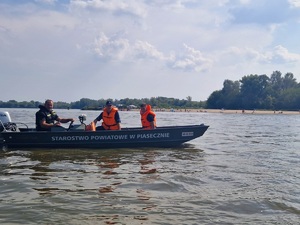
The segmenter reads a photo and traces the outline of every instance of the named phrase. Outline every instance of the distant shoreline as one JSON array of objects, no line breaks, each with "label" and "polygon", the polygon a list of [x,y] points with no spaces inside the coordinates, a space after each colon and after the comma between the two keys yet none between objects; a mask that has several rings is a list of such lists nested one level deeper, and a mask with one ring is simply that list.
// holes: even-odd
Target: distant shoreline
[{"label": "distant shoreline", "polygon": [[[270,114],[278,115],[276,114],[295,115],[300,115],[300,109],[299,111],[295,111],[275,110],[237,110],[217,109],[171,109],[157,108],[153,108],[153,111],[158,112],[191,112],[196,113],[194,112],[203,113],[215,113],[234,114],[255,114],[259,115],[263,114],[267,114],[272,115]],[[137,108],[135,109],[130,109],[130,111],[139,111],[139,109]],[[118,109],[121,111],[127,111],[123,109],[124,110]],[[100,110],[102,109],[98,109],[96,110]]]},{"label": "distant shoreline", "polygon": [[154,109],[155,112],[190,112],[209,113],[215,113],[234,114],[267,114],[272,115],[270,114],[278,115],[276,114],[295,115],[300,115],[300,110],[298,111],[293,111],[275,110],[277,111],[271,110],[235,110],[217,109],[172,109],[174,110],[166,109]]}]

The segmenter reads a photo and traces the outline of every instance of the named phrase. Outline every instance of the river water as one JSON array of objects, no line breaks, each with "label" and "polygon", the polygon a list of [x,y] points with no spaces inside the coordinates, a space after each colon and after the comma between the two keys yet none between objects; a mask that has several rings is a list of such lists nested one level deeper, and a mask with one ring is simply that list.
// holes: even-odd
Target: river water
[{"label": "river water", "polygon": [[[39,149],[34,151],[27,149],[20,151],[0,151],[0,224],[162,224],[285,224],[300,224],[300,115],[287,115],[281,114],[271,115],[173,112],[157,112],[158,126],[170,125],[198,124],[203,123],[210,126],[205,135],[179,148],[161,149],[156,148],[140,149],[115,149],[105,150],[71,149]],[[13,121],[27,123],[34,127],[34,114],[37,109],[1,109],[0,111],[9,111]],[[77,117],[83,113],[87,115],[87,122],[91,122],[100,112],[94,111],[66,110],[56,110],[61,117]],[[120,112],[123,127],[139,126],[139,112]]]}]

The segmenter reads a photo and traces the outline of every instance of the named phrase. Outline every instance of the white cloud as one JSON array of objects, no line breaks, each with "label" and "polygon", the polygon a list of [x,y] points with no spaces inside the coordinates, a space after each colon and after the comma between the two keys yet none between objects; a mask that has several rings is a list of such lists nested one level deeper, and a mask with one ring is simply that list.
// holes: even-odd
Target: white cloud
[{"label": "white cloud", "polygon": [[300,7],[300,0],[288,0],[289,3],[294,7]]},{"label": "white cloud", "polygon": [[108,38],[103,32],[95,41],[93,50],[97,56],[103,59],[108,60],[116,60],[136,62],[138,60],[154,60],[158,63],[164,64],[169,66],[174,69],[179,69],[185,71],[195,71],[197,72],[209,70],[212,65],[212,60],[204,57],[200,51],[190,47],[184,43],[184,53],[175,55],[175,53],[166,55],[162,52],[158,50],[152,45],[150,43],[139,40],[131,44],[129,40],[120,38],[116,39]]},{"label": "white cloud", "polygon": [[265,52],[263,53],[262,53],[259,51],[249,47],[230,47],[226,52],[225,50],[223,57],[226,58],[230,58],[236,63],[242,63],[240,62],[249,63],[253,62],[258,63],[267,63],[271,60],[271,56],[270,54]]},{"label": "white cloud", "polygon": [[185,50],[186,48],[185,54],[180,57],[177,58],[179,59],[176,59],[173,65],[173,68],[177,68],[182,69],[188,71],[195,71],[197,72],[206,71],[210,69],[212,65],[212,60],[208,58],[204,57],[204,55],[200,51],[188,46],[189,45],[184,44]]},{"label": "white cloud", "polygon": [[53,5],[58,1],[56,0],[33,0],[38,3],[42,3],[46,4]]},{"label": "white cloud", "polygon": [[222,58],[230,58],[233,60],[229,62],[235,61],[235,63],[251,63],[251,62],[262,65],[266,63],[271,64],[299,63],[300,63],[300,54],[291,53],[287,49],[282,46],[278,45],[273,48],[274,49],[268,50],[257,50],[252,48],[246,47],[240,48],[242,47],[231,47],[227,50],[222,53]]},{"label": "white cloud", "polygon": [[151,59],[163,61],[168,59],[152,45],[147,42],[139,40],[131,44],[128,39],[122,38],[111,38],[107,37],[104,33],[101,33],[99,37],[95,41],[93,46],[93,50],[96,54],[98,56],[104,59],[108,60],[112,60],[129,61],[134,62],[137,60],[144,60]]},{"label": "white cloud", "polygon": [[240,2],[243,6],[243,4],[246,5],[251,3],[251,0],[240,0]]},{"label": "white cloud", "polygon": [[147,42],[141,41],[137,41],[134,46],[135,56],[138,58],[147,58],[161,60],[161,61],[168,60],[168,58],[164,56],[164,54],[156,49],[155,47]]},{"label": "white cloud", "polygon": [[128,40],[124,39],[110,39],[102,33],[96,40],[95,38],[94,48],[94,52],[100,57],[105,59],[118,60],[124,60],[130,53],[130,45]]},{"label": "white cloud", "polygon": [[140,17],[144,17],[147,13],[143,6],[143,4],[138,1],[130,0],[71,0],[70,5],[72,7],[79,7],[94,10],[107,11],[117,13],[130,14],[135,15]]},{"label": "white cloud", "polygon": [[274,63],[300,63],[300,54],[290,53],[287,49],[280,45],[276,46],[275,46],[273,54],[273,58]]}]

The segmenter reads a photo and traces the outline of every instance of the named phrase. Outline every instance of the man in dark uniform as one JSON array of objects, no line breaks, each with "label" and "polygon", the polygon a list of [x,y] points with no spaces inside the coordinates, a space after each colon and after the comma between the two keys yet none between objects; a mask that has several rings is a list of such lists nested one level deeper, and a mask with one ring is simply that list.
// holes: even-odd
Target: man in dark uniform
[{"label": "man in dark uniform", "polygon": [[44,105],[40,105],[39,108],[41,109],[37,112],[36,113],[36,130],[39,131],[50,131],[51,129],[51,127],[60,126],[62,122],[63,123],[72,122],[76,121],[72,118],[68,118],[64,119],[65,118],[60,118],[53,110],[53,101],[48,99],[49,100],[46,100]]}]

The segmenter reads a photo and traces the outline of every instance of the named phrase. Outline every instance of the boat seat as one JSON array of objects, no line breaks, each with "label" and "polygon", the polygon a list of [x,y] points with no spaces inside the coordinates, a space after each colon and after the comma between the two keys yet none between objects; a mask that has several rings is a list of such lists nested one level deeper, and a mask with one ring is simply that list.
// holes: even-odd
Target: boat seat
[{"label": "boat seat", "polygon": [[53,126],[55,127],[51,127],[51,132],[62,132],[66,131],[66,128],[65,128],[61,126]]},{"label": "boat seat", "polygon": [[86,127],[86,125],[84,124],[75,124],[74,126],[73,124],[69,130],[70,131],[85,131]]}]

